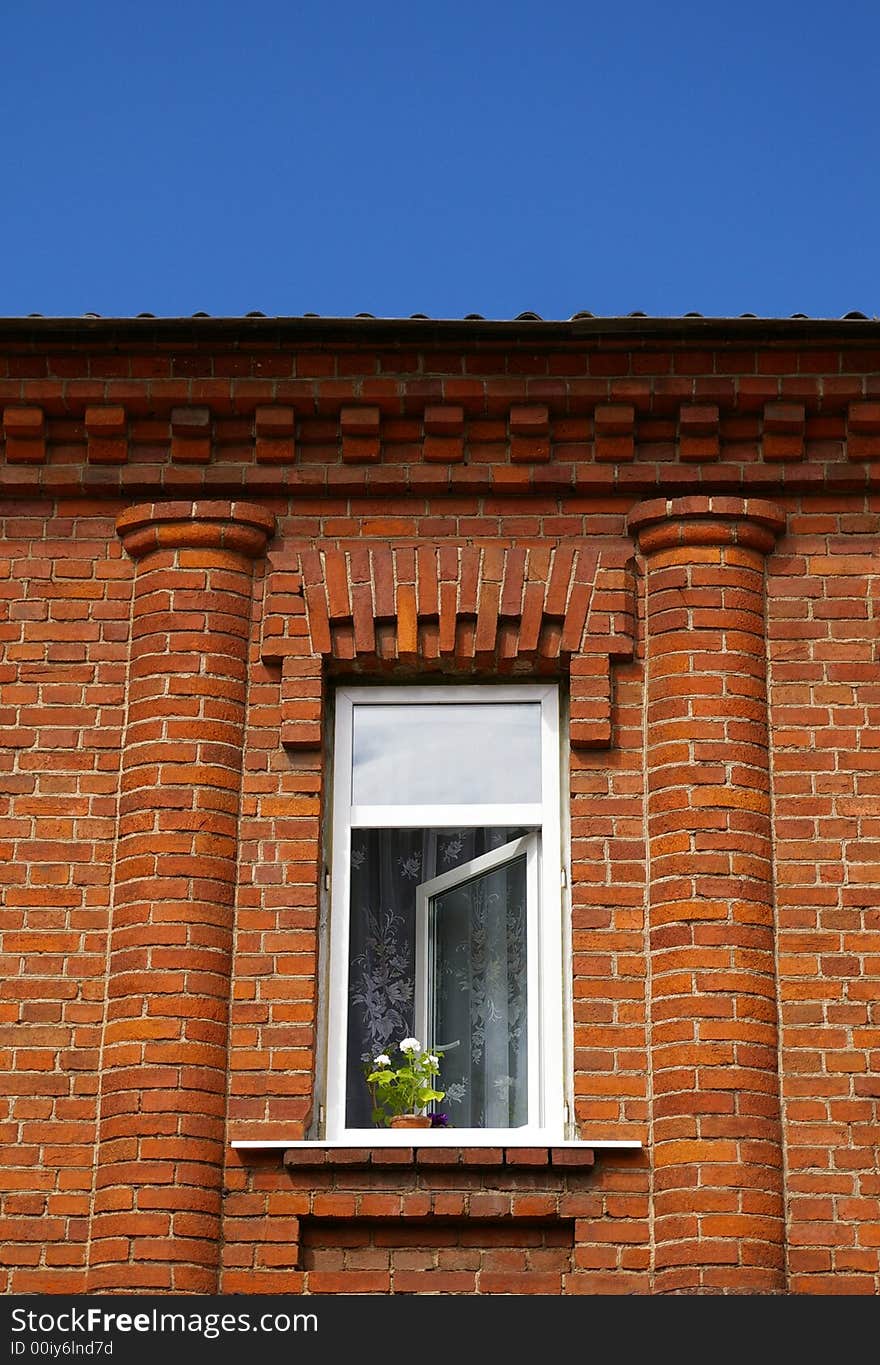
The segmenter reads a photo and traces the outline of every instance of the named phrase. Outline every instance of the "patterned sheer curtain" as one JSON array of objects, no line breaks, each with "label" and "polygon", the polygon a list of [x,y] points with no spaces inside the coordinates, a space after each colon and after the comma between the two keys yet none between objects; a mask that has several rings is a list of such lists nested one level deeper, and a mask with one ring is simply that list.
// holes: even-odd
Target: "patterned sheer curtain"
[{"label": "patterned sheer curtain", "polygon": [[[443,1060],[439,1087],[447,1092],[439,1106],[452,1127],[510,1127],[526,1122],[527,1096],[525,861],[523,857],[440,894],[435,901],[437,931],[434,942],[434,1037],[419,1041],[436,1046],[450,1045]],[[371,1127],[371,1101],[364,1077],[365,1063],[415,1030],[415,888],[519,837],[524,829],[490,828],[352,830],[348,1056],[346,1122],[349,1127]]]}]

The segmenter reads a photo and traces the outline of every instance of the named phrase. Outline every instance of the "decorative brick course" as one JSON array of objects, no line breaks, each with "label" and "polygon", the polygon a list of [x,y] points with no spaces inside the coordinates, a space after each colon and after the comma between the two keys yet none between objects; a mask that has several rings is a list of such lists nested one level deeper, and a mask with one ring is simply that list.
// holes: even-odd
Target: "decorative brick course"
[{"label": "decorative brick course", "polygon": [[28,464],[39,464],[45,459],[46,453],[45,437],[46,433],[45,415],[42,408],[10,406],[3,409],[3,428],[6,460],[11,463]]},{"label": "decorative brick course", "polygon": [[128,455],[126,436],[127,424],[125,408],[120,405],[103,405],[86,408],[84,422],[88,444],[87,457],[90,463],[118,465],[126,462]]},{"label": "decorative brick course", "polygon": [[806,421],[805,406],[801,403],[789,403],[774,402],[765,404],[764,409],[762,454],[766,461],[798,460],[803,458]]},{"label": "decorative brick course", "polygon": [[262,649],[264,662],[282,664],[282,742],[296,749],[320,745],[323,689],[303,689],[303,661],[320,655],[326,669],[347,670],[374,676],[413,671],[512,677],[526,669],[537,676],[571,672],[571,739],[575,746],[602,747],[611,741],[611,661],[633,657],[634,581],[624,555],[605,552],[610,566],[597,567],[598,552],[564,545],[529,549],[421,545],[417,552],[380,545],[344,551],[303,550],[298,558],[275,569],[268,579]]},{"label": "decorative brick course", "polygon": [[171,461],[183,464],[208,464],[211,458],[211,413],[208,407],[174,407],[170,414],[171,436]]},{"label": "decorative brick course", "polygon": [[255,448],[256,462],[263,464],[276,464],[280,465],[292,463],[295,458],[295,409],[289,406],[269,405],[256,408],[254,416]]}]

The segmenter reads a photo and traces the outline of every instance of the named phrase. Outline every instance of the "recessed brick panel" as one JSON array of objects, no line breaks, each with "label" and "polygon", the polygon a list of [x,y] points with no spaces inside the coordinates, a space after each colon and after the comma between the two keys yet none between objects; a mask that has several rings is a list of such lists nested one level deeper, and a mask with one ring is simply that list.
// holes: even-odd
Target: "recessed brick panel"
[{"label": "recessed brick panel", "polygon": [[477,1217],[460,1221],[432,1217],[431,1221],[307,1219],[301,1226],[301,1265],[304,1293],[475,1294],[562,1294],[572,1270],[573,1222],[505,1221]]}]

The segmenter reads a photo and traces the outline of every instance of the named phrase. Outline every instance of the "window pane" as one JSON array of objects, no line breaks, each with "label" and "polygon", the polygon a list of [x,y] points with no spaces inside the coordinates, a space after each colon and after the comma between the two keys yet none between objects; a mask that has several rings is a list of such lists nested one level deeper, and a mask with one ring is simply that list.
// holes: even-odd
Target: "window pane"
[{"label": "window pane", "polygon": [[412,705],[358,705],[354,706],[352,800],[355,805],[400,805],[532,803],[541,801],[541,725],[539,703],[469,704],[452,703]]},{"label": "window pane", "polygon": [[[500,847],[527,832],[521,828],[494,827],[445,829],[361,829],[352,831],[348,982],[349,1013],[348,1018],[346,1124],[351,1127],[370,1127],[372,1104],[365,1080],[365,1063],[417,1031],[414,1018],[416,889],[419,885]],[[451,1125],[462,1126],[458,1103],[444,1103],[437,1107],[449,1113]],[[458,1051],[463,1055],[469,1050],[462,1045]],[[444,1089],[445,1072],[438,1088]]]},{"label": "window pane", "polygon": [[526,908],[526,860],[524,856],[431,898],[432,969],[434,997],[432,1047],[450,1045],[442,1060],[441,1087],[447,1092],[441,1105],[454,1127],[514,1127],[528,1122]]}]

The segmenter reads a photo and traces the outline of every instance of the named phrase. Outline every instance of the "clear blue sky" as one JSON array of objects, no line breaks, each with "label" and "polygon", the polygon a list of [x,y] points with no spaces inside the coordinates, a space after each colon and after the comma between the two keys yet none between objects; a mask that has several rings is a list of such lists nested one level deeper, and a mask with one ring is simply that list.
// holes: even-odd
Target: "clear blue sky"
[{"label": "clear blue sky", "polygon": [[839,316],[852,309],[880,315],[880,5],[877,0],[768,0],[596,3],[591,0],[381,0],[251,0],[5,0],[0,17],[3,57],[0,85],[0,315],[157,314],[350,314],[512,317],[525,309],[559,319],[584,308],[598,314],[735,314]]}]

